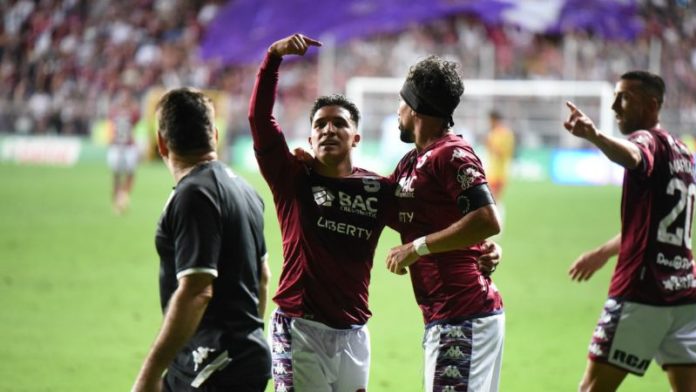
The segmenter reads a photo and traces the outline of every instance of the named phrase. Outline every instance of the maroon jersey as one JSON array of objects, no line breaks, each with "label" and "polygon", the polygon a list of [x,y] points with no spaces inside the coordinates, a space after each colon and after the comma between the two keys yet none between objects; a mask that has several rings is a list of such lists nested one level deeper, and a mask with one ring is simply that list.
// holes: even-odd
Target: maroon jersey
[{"label": "maroon jersey", "polygon": [[[402,158],[391,178],[397,185],[395,192],[397,198],[399,223],[398,229],[403,243],[411,242],[417,238],[444,229],[463,217],[457,198],[470,187],[486,183],[485,175],[480,161],[470,145],[458,136],[448,134],[419,153],[414,149]],[[425,322],[461,318],[498,312],[502,310],[502,299],[491,279],[482,275],[477,266],[477,258],[482,254],[481,245],[477,244],[468,248],[423,256],[409,268],[416,299],[423,313]]]},{"label": "maroon jersey", "polygon": [[609,290],[609,296],[652,305],[672,305],[696,302],[696,292],[691,244],[691,229],[696,185],[694,181],[694,159],[686,147],[665,131],[656,128],[648,131],[638,131],[631,134],[629,138],[641,151],[642,163],[638,168],[625,171],[623,183],[621,214],[622,223],[620,252]]},{"label": "maroon jersey", "polygon": [[280,128],[272,115],[281,59],[268,54],[259,71],[251,99],[249,113],[256,156],[262,173],[271,188],[282,235],[284,260],[279,286],[274,299],[282,312],[292,317],[301,317],[318,321],[335,328],[345,328],[365,324],[371,315],[368,305],[368,289],[374,253],[380,235],[388,218],[395,217],[392,186],[389,180],[368,171],[356,168],[350,176],[342,178],[332,178],[321,176],[295,158],[290,152]]}]

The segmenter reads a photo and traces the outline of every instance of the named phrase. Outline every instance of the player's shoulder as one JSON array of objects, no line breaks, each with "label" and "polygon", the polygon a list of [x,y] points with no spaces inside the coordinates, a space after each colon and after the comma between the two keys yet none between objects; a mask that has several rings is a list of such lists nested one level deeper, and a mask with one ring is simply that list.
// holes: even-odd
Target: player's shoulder
[{"label": "player's shoulder", "polygon": [[632,132],[628,138],[634,143],[642,145],[648,145],[654,143],[656,137],[661,137],[661,131],[655,129],[651,130],[646,130],[642,129],[644,130],[639,130]]},{"label": "player's shoulder", "polygon": [[478,159],[472,146],[462,137],[458,135],[450,135],[431,150],[432,152],[432,159],[437,160],[456,161],[454,160]]}]

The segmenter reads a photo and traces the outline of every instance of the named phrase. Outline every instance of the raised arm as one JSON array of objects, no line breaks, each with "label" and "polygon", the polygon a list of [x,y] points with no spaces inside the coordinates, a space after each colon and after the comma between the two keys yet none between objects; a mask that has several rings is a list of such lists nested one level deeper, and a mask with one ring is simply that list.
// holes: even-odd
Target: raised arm
[{"label": "raised arm", "polygon": [[275,42],[269,48],[257,74],[255,85],[251,96],[248,115],[255,149],[261,151],[275,143],[280,136],[282,131],[272,113],[275,101],[279,74],[279,68],[283,57],[287,55],[304,55],[309,46],[320,46],[321,43],[313,39],[297,34],[290,36]]},{"label": "raised arm", "polygon": [[642,161],[642,156],[639,149],[636,145],[629,141],[607,135],[597,129],[592,120],[580,110],[572,102],[565,102],[570,110],[570,114],[568,118],[564,123],[564,127],[573,135],[587,140],[592,143],[598,148],[612,161],[622,166],[627,169],[635,169]]}]

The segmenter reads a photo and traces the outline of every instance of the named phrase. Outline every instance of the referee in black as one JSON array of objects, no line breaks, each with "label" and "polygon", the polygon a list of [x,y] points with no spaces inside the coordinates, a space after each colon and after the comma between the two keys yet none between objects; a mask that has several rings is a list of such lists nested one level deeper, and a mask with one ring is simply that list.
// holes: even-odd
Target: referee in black
[{"label": "referee in black", "polygon": [[217,137],[212,101],[202,93],[191,89],[182,88],[168,91],[157,104],[158,131],[157,136],[158,149],[176,183],[158,223],[155,245],[160,258],[160,300],[164,315],[162,327],[137,377],[132,391],[212,391],[263,392],[270,376],[270,353],[263,331],[263,317],[267,295],[266,288],[270,273],[266,261],[266,246],[263,234],[263,203],[257,192],[216,158]]}]

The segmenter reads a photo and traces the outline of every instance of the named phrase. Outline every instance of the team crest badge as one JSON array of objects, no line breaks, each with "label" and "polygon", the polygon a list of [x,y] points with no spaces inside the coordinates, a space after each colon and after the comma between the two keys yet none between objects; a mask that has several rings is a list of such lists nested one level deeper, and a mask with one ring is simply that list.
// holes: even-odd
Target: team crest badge
[{"label": "team crest badge", "polygon": [[474,167],[464,164],[459,167],[457,174],[457,180],[460,184],[462,189],[465,190],[469,188],[473,184],[475,180],[483,175],[483,174]]}]

